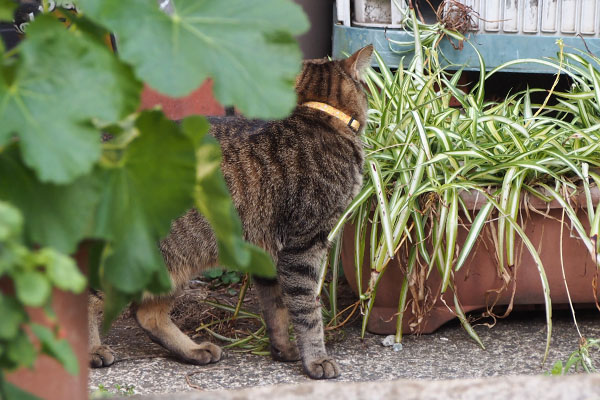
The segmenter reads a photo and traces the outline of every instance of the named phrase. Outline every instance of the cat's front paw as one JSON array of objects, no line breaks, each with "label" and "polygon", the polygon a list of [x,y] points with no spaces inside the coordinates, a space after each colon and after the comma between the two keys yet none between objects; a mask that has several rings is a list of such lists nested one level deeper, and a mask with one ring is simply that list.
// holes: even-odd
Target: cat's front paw
[{"label": "cat's front paw", "polygon": [[296,345],[291,342],[289,346],[282,350],[279,349],[271,345],[271,349],[270,349],[272,357],[275,361],[286,362],[292,362],[299,361],[301,357],[300,356],[299,351]]},{"label": "cat's front paw", "polygon": [[90,356],[90,366],[94,368],[107,367],[113,364],[115,360],[115,355],[113,350],[109,346],[105,345],[100,345],[92,348],[89,354]]},{"label": "cat's front paw", "polygon": [[313,379],[331,379],[336,378],[340,375],[340,371],[339,367],[336,362],[332,358],[328,357],[312,360],[303,363],[304,370],[309,377]]}]

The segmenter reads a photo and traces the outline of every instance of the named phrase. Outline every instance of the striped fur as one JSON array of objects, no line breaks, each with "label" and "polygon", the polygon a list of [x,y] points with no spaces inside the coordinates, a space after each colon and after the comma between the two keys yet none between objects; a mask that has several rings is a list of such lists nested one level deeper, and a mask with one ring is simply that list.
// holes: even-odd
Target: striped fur
[{"label": "striped fur", "polygon": [[[321,310],[317,290],[320,264],[328,249],[327,235],[362,185],[363,152],[359,134],[332,115],[301,105],[309,101],[323,102],[359,120],[361,132],[366,122],[367,105],[360,78],[364,68],[370,64],[372,46],[367,46],[344,61],[306,60],[296,82],[298,105],[289,117],[278,121],[247,120],[241,117],[211,119],[211,132],[220,142],[223,156],[222,169],[243,226],[245,239],[260,246],[271,254],[277,265],[278,277],[272,280],[254,279],[270,339],[273,358],[283,361],[302,360],[305,372],[312,378],[333,378],[339,376],[339,367],[325,351]],[[208,223],[197,211],[193,210],[172,223],[171,234],[161,242],[160,247],[169,269],[176,292],[201,271],[216,266],[218,253],[214,235]],[[196,344],[175,327],[168,316],[174,296],[147,299],[137,306],[136,318],[152,339],[160,343],[185,361],[200,364],[217,361],[221,355],[220,349],[207,343]],[[290,319],[296,332],[297,344],[290,342],[288,331]]]}]

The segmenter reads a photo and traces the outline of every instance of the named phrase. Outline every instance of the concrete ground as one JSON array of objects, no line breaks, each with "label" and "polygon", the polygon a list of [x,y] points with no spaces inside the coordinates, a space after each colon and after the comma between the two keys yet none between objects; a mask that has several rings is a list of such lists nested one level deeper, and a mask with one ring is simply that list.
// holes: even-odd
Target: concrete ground
[{"label": "concrete ground", "polygon": [[[390,398],[397,385],[413,387],[426,398],[435,398],[434,383],[422,380],[447,380],[526,375],[542,377],[557,360],[566,361],[570,354],[577,349],[579,338],[569,311],[555,311],[553,318],[553,337],[548,361],[542,366],[546,332],[544,311],[533,310],[515,312],[491,329],[485,326],[475,327],[486,347],[485,351],[469,338],[458,322],[450,322],[431,335],[404,337],[402,350],[395,352],[389,347],[382,346],[382,336],[367,334],[364,340],[360,340],[360,326],[356,323],[344,328],[344,338],[328,344],[328,350],[337,360],[342,370],[342,375],[333,386],[316,386],[303,375],[300,363],[276,363],[268,357],[230,351],[221,362],[207,366],[196,366],[184,364],[173,359],[159,346],[151,342],[131,319],[121,319],[113,327],[106,341],[117,353],[117,362],[109,368],[91,370],[90,391],[95,397],[106,391],[117,394],[161,394],[179,392],[192,392],[188,396],[176,397],[170,395],[159,398],[170,399],[198,399],[227,398],[226,393],[236,394],[239,399],[250,398],[264,392],[254,388],[248,392],[218,392],[224,390],[253,388],[257,386],[288,384],[303,384],[303,386],[281,386],[264,390],[277,390],[277,397],[294,392],[295,388],[306,394],[318,389],[341,394],[336,398],[341,398],[343,388],[354,387],[343,382],[371,382],[410,379],[410,384],[405,382],[366,386],[373,389],[386,387]],[[597,374],[593,376],[580,375],[566,380],[551,378],[551,381],[522,378],[509,378],[519,387],[525,388],[538,383],[547,387],[560,386],[556,393],[570,393],[576,398],[600,399],[600,382]],[[582,335],[591,338],[600,338],[600,313],[595,309],[577,311],[577,316]],[[486,382],[485,387],[505,384],[506,377],[489,381],[456,381],[446,384],[443,388],[478,387],[481,382]],[[600,367],[600,352],[595,352],[596,365]],[[596,391],[581,391],[588,387],[597,387]],[[345,400],[368,397],[350,397],[343,395]],[[505,398],[514,397],[504,390]],[[448,393],[442,397],[454,398]],[[579,391],[583,397],[574,396]]]},{"label": "concrete ground", "polygon": [[336,382],[312,382],[293,385],[263,386],[249,389],[211,392],[188,392],[171,395],[156,395],[144,396],[144,400],[229,400],[251,400],[269,398],[280,400],[298,400],[312,398],[355,400],[388,400],[392,399],[417,400],[502,400],[506,399],[515,400],[600,400],[600,375],[596,374],[592,376],[573,376],[563,377],[523,376],[474,379],[438,380],[399,380],[379,382],[342,383]]}]

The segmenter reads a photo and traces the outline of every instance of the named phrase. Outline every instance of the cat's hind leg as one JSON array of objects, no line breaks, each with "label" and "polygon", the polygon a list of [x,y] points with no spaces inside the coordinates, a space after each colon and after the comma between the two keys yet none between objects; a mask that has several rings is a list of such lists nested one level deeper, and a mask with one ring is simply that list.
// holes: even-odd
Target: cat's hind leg
[{"label": "cat's hind leg", "polygon": [[327,354],[324,343],[324,334],[320,300],[318,291],[319,273],[321,261],[327,251],[324,243],[317,242],[316,244],[306,247],[302,244],[297,247],[284,248],[279,254],[277,269],[285,304],[290,314],[295,332],[304,370],[307,375],[314,379],[326,379],[337,378],[340,374],[340,370],[334,359]]},{"label": "cat's hind leg", "polygon": [[278,280],[253,277],[254,285],[257,291],[263,317],[267,326],[267,330],[270,341],[270,346],[271,354],[274,360],[287,362],[300,360],[299,352],[295,343],[290,340],[288,331],[290,326],[288,311],[285,305]]},{"label": "cat's hind leg", "polygon": [[171,320],[170,315],[174,300],[174,296],[163,296],[159,297],[154,297],[143,300],[137,307],[135,314],[136,319],[138,323],[146,332],[151,339],[167,349],[183,361],[188,363],[202,365],[216,362],[220,360],[222,355],[222,351],[220,347],[210,342],[205,342],[197,344],[181,331]]},{"label": "cat's hind leg", "polygon": [[180,330],[171,320],[170,313],[174,303],[175,295],[186,286],[189,279],[195,276],[205,269],[217,264],[217,244],[213,233],[207,221],[196,210],[191,210],[185,215],[172,223],[170,235],[160,242],[160,249],[168,268],[173,287],[171,294],[158,296],[147,295],[137,306],[135,313],[135,317],[138,323],[146,332],[151,339],[164,347],[184,362],[201,365],[217,362],[222,358],[222,351],[220,347],[210,342],[196,343]]}]

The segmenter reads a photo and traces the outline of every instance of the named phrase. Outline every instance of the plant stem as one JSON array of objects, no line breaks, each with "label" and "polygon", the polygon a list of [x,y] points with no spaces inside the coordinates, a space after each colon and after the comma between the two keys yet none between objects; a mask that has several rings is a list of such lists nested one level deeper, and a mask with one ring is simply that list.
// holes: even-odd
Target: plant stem
[{"label": "plant stem", "polygon": [[243,303],[249,284],[249,275],[247,272],[244,276],[242,286],[241,286],[237,304],[232,317],[232,321],[236,319],[239,313]]}]

